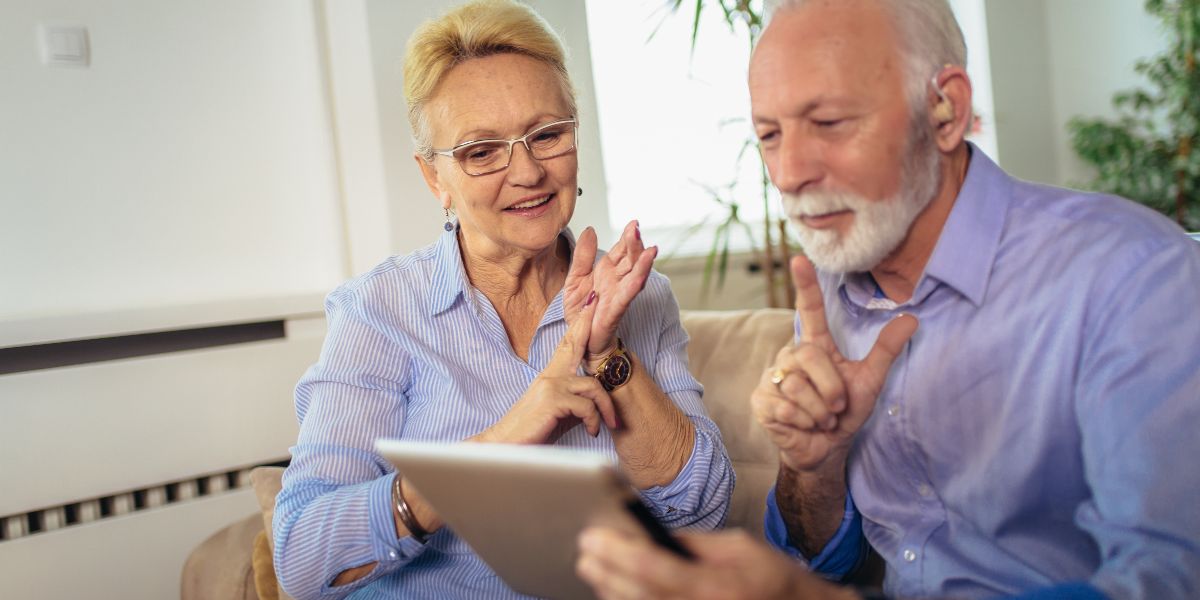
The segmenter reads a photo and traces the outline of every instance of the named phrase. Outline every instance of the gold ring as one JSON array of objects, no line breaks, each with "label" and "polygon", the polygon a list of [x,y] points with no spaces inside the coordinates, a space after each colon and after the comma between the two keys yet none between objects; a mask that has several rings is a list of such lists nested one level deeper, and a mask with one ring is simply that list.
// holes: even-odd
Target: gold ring
[{"label": "gold ring", "polygon": [[790,372],[789,370],[781,368],[774,368],[770,373],[769,379],[777,388],[782,393],[781,385]]}]

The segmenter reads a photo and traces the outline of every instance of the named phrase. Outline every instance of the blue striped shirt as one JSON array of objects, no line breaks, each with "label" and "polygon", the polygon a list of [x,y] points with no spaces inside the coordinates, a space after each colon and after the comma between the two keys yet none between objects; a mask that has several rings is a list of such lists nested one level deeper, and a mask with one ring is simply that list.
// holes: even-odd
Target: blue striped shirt
[{"label": "blue striped shirt", "polygon": [[[500,318],[486,297],[468,283],[454,231],[431,245],[406,256],[392,258],[334,290],[325,301],[329,328],[319,361],[301,378],[295,394],[300,430],[274,514],[275,566],[284,588],[296,598],[338,597],[373,598],[519,598],[446,526],[422,544],[407,536],[397,540],[390,497],[394,468],[372,450],[377,437],[456,441],[475,435],[498,421],[518,400],[548,362],[566,331],[561,292],[552,300],[535,332],[527,363],[514,353]],[[688,370],[686,347],[688,338],[679,321],[678,307],[665,277],[653,272],[645,287],[626,312],[617,332],[664,392],[691,419],[696,431],[692,455],[674,483],[641,492],[649,507],[666,525],[716,528],[724,523],[735,478],[716,425],[707,417],[701,401],[701,387]],[[594,439],[579,425],[557,440],[558,445],[594,450],[618,458],[607,429]],[[333,589],[330,582],[342,571],[377,562],[369,576]]]}]

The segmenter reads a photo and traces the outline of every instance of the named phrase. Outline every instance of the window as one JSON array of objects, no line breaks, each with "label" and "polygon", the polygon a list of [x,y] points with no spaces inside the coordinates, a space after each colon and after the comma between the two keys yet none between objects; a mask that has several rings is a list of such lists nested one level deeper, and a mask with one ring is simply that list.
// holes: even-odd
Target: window
[{"label": "window", "polygon": [[[748,149],[740,163],[737,157],[744,141],[753,140],[746,75],[750,51],[747,31],[730,31],[718,6],[705,7],[702,20],[694,55],[691,51],[691,18],[686,8],[671,15],[664,0],[594,0],[586,2],[591,53],[612,226],[619,231],[630,219],[638,219],[644,230],[655,230],[654,241],[662,244],[665,251],[673,250],[688,227],[706,220],[714,224],[727,215],[729,210],[712,198],[714,192],[724,200],[738,201],[740,219],[751,223],[764,220],[760,168],[755,148]],[[696,235],[681,253],[706,253],[711,236]],[[748,244],[748,240],[733,236],[735,243]]]}]

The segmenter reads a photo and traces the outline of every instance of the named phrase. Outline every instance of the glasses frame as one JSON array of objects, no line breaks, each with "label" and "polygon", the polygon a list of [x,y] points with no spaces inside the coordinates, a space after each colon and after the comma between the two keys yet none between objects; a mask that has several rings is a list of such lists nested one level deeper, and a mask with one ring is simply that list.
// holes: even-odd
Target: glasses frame
[{"label": "glasses frame", "polygon": [[[433,149],[432,153],[436,155],[445,156],[453,159],[468,176],[480,176],[489,175],[506,169],[510,166],[513,153],[513,145],[519,142],[524,146],[532,159],[542,161],[560,157],[569,153],[578,147],[578,125],[576,117],[570,117],[539,126],[520,137],[511,139],[482,139],[466,141],[447,149]],[[470,173],[463,163],[454,153],[463,148],[478,143],[506,143],[508,147],[507,160],[503,165],[492,170],[480,173]],[[533,151],[528,142],[528,138],[545,130],[569,122],[572,126],[573,141],[570,147],[555,155],[541,158],[534,157]]]}]

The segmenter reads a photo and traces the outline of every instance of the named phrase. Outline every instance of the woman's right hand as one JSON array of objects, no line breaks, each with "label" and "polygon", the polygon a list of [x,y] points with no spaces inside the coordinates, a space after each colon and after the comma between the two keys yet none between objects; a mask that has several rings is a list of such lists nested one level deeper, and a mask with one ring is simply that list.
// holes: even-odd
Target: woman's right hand
[{"label": "woman's right hand", "polygon": [[648,249],[643,246],[637,221],[630,221],[611,250],[597,261],[598,241],[594,228],[587,227],[578,238],[564,286],[563,305],[569,324],[576,316],[570,312],[580,306],[594,293],[599,299],[588,340],[589,371],[594,371],[601,359],[615,350],[618,325],[632,302],[645,286],[658,253],[657,245]]},{"label": "woman's right hand", "polygon": [[595,378],[579,374],[579,367],[587,347],[589,332],[597,304],[592,298],[582,309],[579,318],[573,319],[554,355],[547,366],[505,416],[492,426],[470,439],[479,442],[538,444],[551,442],[580,420],[593,437],[599,434],[602,420],[611,430],[617,428],[616,415],[612,399]]}]

